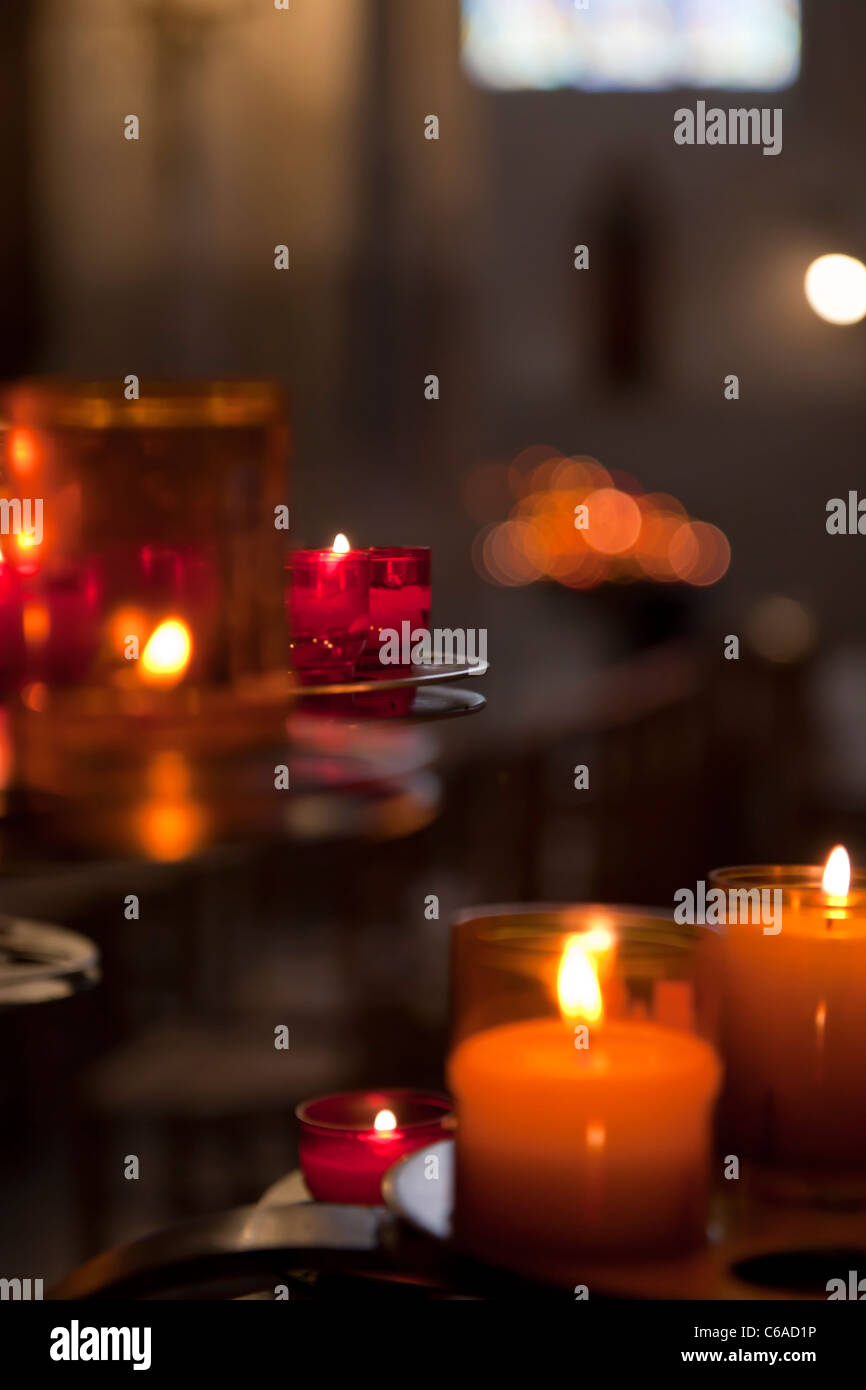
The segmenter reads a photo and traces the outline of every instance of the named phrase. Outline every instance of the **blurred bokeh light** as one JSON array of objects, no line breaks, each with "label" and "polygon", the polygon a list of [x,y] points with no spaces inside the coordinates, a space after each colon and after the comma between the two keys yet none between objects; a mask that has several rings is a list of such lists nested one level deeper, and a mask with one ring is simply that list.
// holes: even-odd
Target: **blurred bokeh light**
[{"label": "blurred bokeh light", "polygon": [[805,291],[808,302],[816,314],[832,324],[846,325],[858,322],[866,315],[866,265],[854,257],[840,254],[828,254],[818,258],[808,268],[805,278]]},{"label": "blurred bokeh light", "polygon": [[[638,580],[708,587],[722,579],[730,566],[730,544],[717,526],[690,517],[679,499],[665,493],[644,493],[631,475],[613,475],[594,459],[586,457],[567,458],[545,446],[533,446],[521,452],[510,465],[483,463],[470,472],[464,488],[464,503],[471,518],[486,522],[476,539],[472,554],[476,571],[491,584],[514,587],[546,579],[574,588],[591,589],[607,581],[618,583]],[[491,515],[495,501],[499,502],[499,521]]]}]

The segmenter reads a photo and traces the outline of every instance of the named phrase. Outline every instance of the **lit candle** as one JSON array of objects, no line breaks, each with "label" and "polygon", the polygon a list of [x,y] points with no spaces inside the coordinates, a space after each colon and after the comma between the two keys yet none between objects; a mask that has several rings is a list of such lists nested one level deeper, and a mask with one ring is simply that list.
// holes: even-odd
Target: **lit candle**
[{"label": "lit candle", "polygon": [[226,674],[220,667],[225,651],[225,631],[234,620],[232,612],[225,612],[220,602],[215,554],[212,548],[125,543],[108,549],[103,560],[106,590],[112,600],[105,607],[103,658],[114,667],[113,680],[119,687],[169,689],[186,680],[194,682]]},{"label": "lit candle", "polygon": [[141,679],[146,684],[165,687],[174,685],[183,677],[189,665],[193,649],[192,637],[188,626],[181,618],[168,618],[157,625],[149,637],[140,656],[138,671]]},{"label": "lit candle", "polygon": [[560,963],[557,987],[560,1017],[521,1019],[476,1032],[459,1042],[450,1059],[449,1075],[457,1106],[457,1193],[455,1231],[460,1247],[482,1258],[551,1282],[579,1281],[585,1258],[623,1257],[680,1250],[700,1244],[705,1230],[710,1115],[721,1073],[713,1048],[696,1036],[649,1022],[605,1019],[599,967],[611,954],[611,940],[590,932],[568,938]]},{"label": "lit candle", "polygon": [[401,1089],[384,1092],[347,1092],[305,1101],[295,1109],[300,1128],[299,1155],[304,1178],[312,1196],[319,1201],[375,1206],[382,1203],[381,1187],[383,1175],[403,1156],[441,1140],[445,1136],[444,1123],[451,1114],[450,1104],[444,1097]]},{"label": "lit candle", "polygon": [[329,550],[295,550],[290,552],[286,566],[289,578],[286,600],[289,629],[290,663],[302,684],[339,683],[350,679],[368,637],[369,619],[369,552],[353,551],[344,535],[338,534]]},{"label": "lit candle", "polygon": [[378,547],[370,549],[369,640],[358,667],[363,673],[380,674],[386,678],[409,673],[410,668],[379,661],[384,632],[396,633],[402,650],[404,623],[408,624],[406,645],[410,647],[417,640],[412,633],[429,631],[431,602],[431,553],[428,547]]},{"label": "lit candle", "polygon": [[712,885],[725,888],[773,888],[782,893],[781,932],[765,935],[761,927],[739,922],[728,925],[721,947],[722,1016],[721,1038],[727,1072],[721,1110],[725,1147],[751,1161],[758,1184],[794,1195],[859,1189],[866,1197],[866,1013],[866,894],[862,874],[852,889],[850,861],[841,845],[830,854],[825,868],[761,866],[715,871]]}]

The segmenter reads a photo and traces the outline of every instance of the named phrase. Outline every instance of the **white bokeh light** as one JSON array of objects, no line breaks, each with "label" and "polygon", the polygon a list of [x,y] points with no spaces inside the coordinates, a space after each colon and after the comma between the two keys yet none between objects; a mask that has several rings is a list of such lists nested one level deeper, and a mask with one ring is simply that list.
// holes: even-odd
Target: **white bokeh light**
[{"label": "white bokeh light", "polygon": [[805,278],[805,291],[808,302],[816,314],[830,323],[844,325],[856,323],[866,317],[866,265],[854,257],[840,254],[828,254],[818,258],[808,268]]}]

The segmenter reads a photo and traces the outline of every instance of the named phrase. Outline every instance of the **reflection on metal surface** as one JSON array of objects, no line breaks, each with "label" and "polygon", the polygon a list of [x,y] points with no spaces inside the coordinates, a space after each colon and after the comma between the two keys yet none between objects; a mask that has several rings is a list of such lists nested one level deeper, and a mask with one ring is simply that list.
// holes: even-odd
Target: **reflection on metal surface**
[{"label": "reflection on metal surface", "polygon": [[92,942],[76,933],[52,925],[0,916],[0,1008],[37,1003],[68,997],[98,982],[100,976],[98,950]]}]

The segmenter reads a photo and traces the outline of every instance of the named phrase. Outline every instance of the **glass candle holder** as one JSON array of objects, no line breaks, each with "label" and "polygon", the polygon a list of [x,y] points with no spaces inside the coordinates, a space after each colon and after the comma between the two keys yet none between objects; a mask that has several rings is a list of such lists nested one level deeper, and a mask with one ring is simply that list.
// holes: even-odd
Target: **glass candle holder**
[{"label": "glass candle holder", "polygon": [[675,925],[669,915],[631,908],[587,904],[573,907],[493,907],[460,915],[453,933],[454,1034],[447,1071],[457,1113],[457,1172],[455,1238],[459,1247],[477,1257],[549,1283],[573,1285],[588,1261],[664,1255],[699,1246],[705,1238],[712,1110],[720,1082],[720,1064],[712,1046],[701,1033],[712,1021],[703,1001],[696,957],[705,932]]},{"label": "glass candle holder", "polygon": [[376,547],[370,549],[369,639],[358,668],[366,674],[380,673],[389,678],[411,674],[411,662],[403,659],[413,646],[412,633],[419,630],[429,631],[431,607],[431,550],[427,547]]},{"label": "glass candle holder", "polygon": [[337,550],[291,550],[286,563],[288,582],[286,599],[289,634],[290,663],[301,685],[339,683],[350,679],[367,640],[369,627],[369,555],[367,551]]},{"label": "glass candle holder", "polygon": [[0,486],[8,501],[16,499],[32,521],[39,506],[39,526],[0,537],[3,559],[26,578],[23,621],[26,652],[20,679],[130,689],[184,683],[224,687],[284,667],[286,648],[280,583],[281,559],[274,509],[286,501],[287,424],[283,393],[275,383],[250,381],[142,382],[140,399],[126,400],[123,383],[42,379],[17,383],[4,392],[1,406],[8,421]]},{"label": "glass candle holder", "polygon": [[720,960],[720,1041],[726,1076],[720,1107],[720,1134],[726,1151],[739,1156],[751,1185],[762,1195],[788,1200],[825,1203],[866,1203],[866,1029],[866,874],[854,873],[847,893],[837,897],[823,892],[820,867],[763,865],[718,869],[709,875],[710,886],[726,893],[779,893],[776,929],[767,932],[758,921],[728,921],[722,929]]},{"label": "glass candle holder", "polygon": [[381,1182],[388,1169],[402,1157],[441,1140],[447,1134],[446,1123],[451,1114],[450,1102],[443,1096],[406,1089],[345,1092],[301,1102],[295,1112],[299,1125],[299,1158],[307,1186],[315,1200],[362,1205],[381,1205]]},{"label": "glass candle holder", "polygon": [[277,383],[250,381],[141,382],[139,399],[127,400],[122,379],[106,382],[43,379],[16,383],[4,392],[0,405],[8,425],[0,440],[0,491],[11,515],[40,522],[0,535],[0,681],[9,709],[20,789],[66,806],[65,825],[83,825],[93,814],[110,826],[151,800],[151,767],[164,768],[179,751],[197,782],[229,746],[232,755],[282,733],[288,701],[280,535],[275,528],[275,509],[286,502],[288,434],[284,396]]}]

